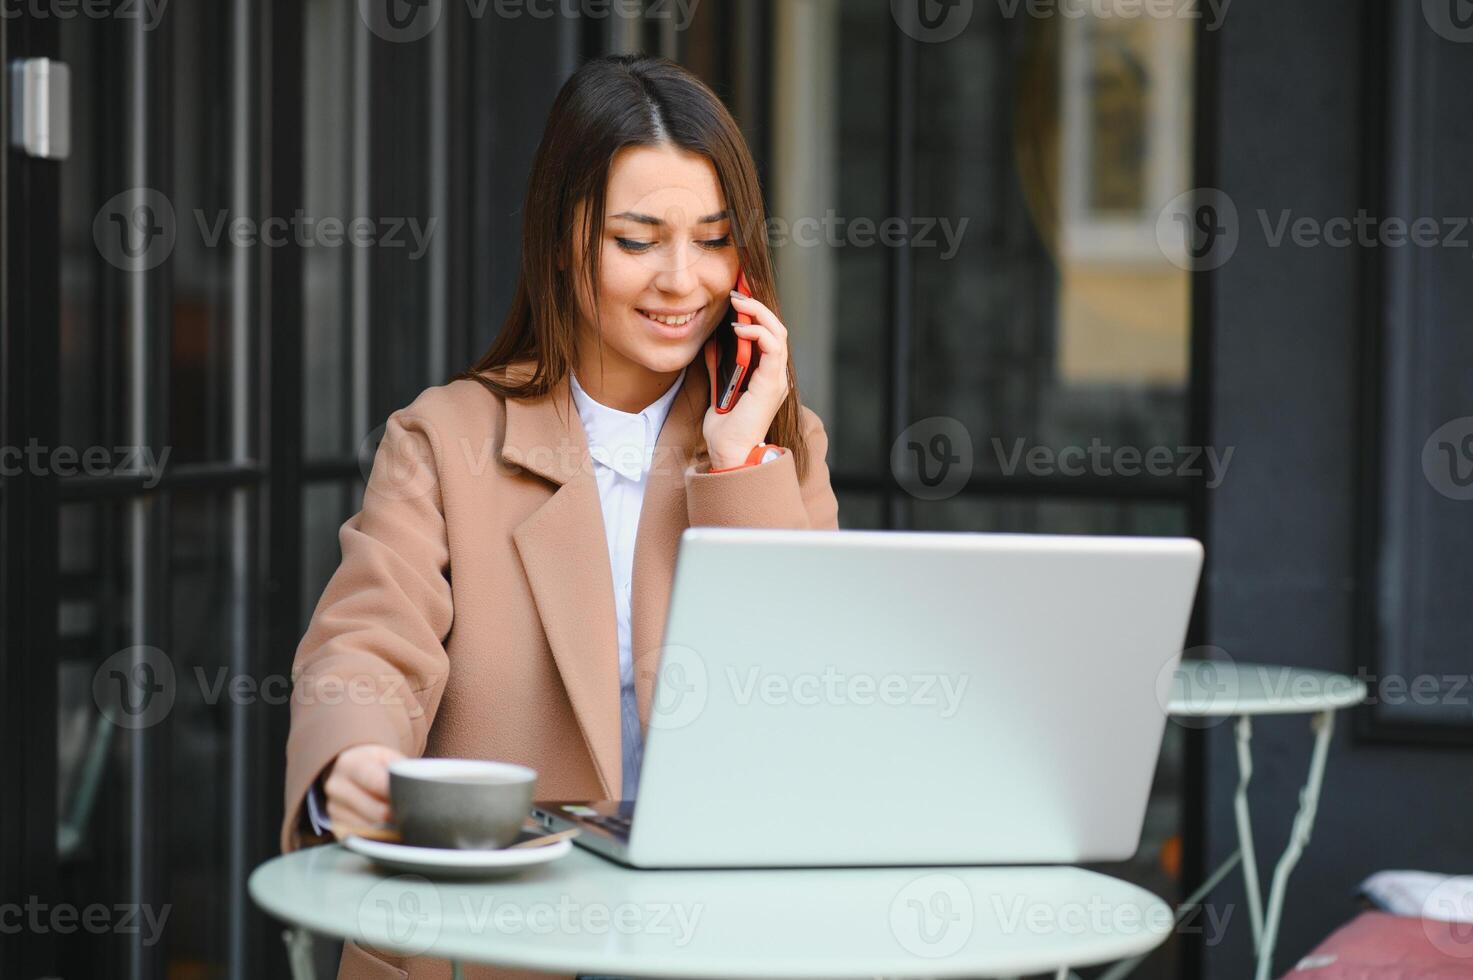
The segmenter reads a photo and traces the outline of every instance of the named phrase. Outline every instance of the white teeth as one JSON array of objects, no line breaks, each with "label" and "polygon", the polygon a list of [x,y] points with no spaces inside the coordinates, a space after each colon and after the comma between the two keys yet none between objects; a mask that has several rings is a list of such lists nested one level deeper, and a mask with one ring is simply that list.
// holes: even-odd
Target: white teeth
[{"label": "white teeth", "polygon": [[678,326],[683,325],[695,317],[698,311],[680,316],[663,316],[641,311],[644,316],[661,323],[674,326]]}]

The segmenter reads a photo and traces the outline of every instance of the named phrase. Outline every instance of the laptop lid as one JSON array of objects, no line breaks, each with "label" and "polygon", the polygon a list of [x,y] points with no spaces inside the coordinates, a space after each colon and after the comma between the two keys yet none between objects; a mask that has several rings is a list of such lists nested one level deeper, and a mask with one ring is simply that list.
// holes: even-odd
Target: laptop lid
[{"label": "laptop lid", "polygon": [[1163,735],[1167,700],[1202,564],[1202,547],[1195,540],[1087,536],[699,528],[683,532],[629,843],[630,863],[650,867],[1082,862],[1131,858],[1139,844],[1144,812]]}]

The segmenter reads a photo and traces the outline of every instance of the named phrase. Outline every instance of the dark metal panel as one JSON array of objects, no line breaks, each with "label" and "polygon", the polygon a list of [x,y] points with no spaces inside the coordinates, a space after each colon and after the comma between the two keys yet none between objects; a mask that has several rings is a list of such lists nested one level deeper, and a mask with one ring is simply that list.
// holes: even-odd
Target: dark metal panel
[{"label": "dark metal panel", "polygon": [[[124,327],[127,337],[127,427],[130,444],[152,447],[156,458],[168,441],[172,300],[172,262],[165,261],[153,269],[124,274]],[[131,189],[149,188],[170,197],[173,191],[172,18],[165,18],[151,31],[140,21],[127,25],[124,44],[127,129],[125,142],[127,184]],[[162,908],[170,903],[167,856],[171,819],[169,736],[173,725],[167,716],[161,722],[127,732],[127,895],[139,907]],[[167,496],[133,498],[125,507],[129,569],[133,588],[130,639],[135,648],[169,649],[169,517]],[[168,941],[147,945],[141,932],[126,938],[128,975],[135,980],[161,980],[165,973]]]},{"label": "dark metal panel", "polygon": [[[259,501],[261,556],[257,597],[265,620],[256,662],[259,676],[288,675],[302,629],[300,610],[301,587],[303,391],[302,256],[300,247],[293,243],[265,251],[261,273],[262,343],[259,352],[260,400],[257,406],[262,455],[270,478]],[[261,160],[266,177],[262,206],[271,214],[288,215],[305,206],[303,179],[303,53],[304,13],[300,0],[269,0],[263,3],[261,69],[264,116]],[[288,711],[278,710],[253,716],[255,724],[248,732],[249,783],[257,790],[258,821],[250,828],[251,864],[257,864],[278,853],[278,816],[282,812]],[[257,952],[251,976],[287,976],[288,968],[279,925],[252,905],[245,942]]]},{"label": "dark metal panel", "polygon": [[476,308],[475,293],[486,288],[484,276],[474,274],[476,231],[491,227],[481,212],[484,206],[476,194],[476,159],[484,157],[478,150],[489,146],[491,134],[484,121],[486,113],[477,109],[489,104],[490,93],[473,89],[486,75],[484,62],[477,57],[478,22],[469,17],[469,10],[452,5],[446,12],[449,39],[446,47],[448,104],[445,110],[451,123],[447,137],[446,169],[447,199],[456,203],[452,213],[440,214],[442,240],[446,249],[445,277],[447,332],[444,363],[433,366],[446,378],[470,364],[479,351],[473,352],[471,322]]},{"label": "dark metal panel", "polygon": [[[915,145],[914,107],[917,87],[917,41],[904,30],[891,30],[893,72],[890,103],[891,161],[888,175],[891,182],[890,217],[908,223],[914,211]],[[890,361],[885,396],[892,437],[907,429],[911,415],[911,362],[914,328],[914,262],[908,237],[889,251],[889,299]],[[903,529],[910,525],[910,498],[893,484],[887,487],[886,519],[888,528]],[[886,438],[887,457],[879,462],[879,472],[891,471]]]},{"label": "dark metal panel", "polygon": [[[263,947],[261,930],[250,928],[262,918],[247,892],[248,875],[270,853],[261,849],[262,828],[272,824],[260,802],[271,798],[265,776],[262,712],[254,705],[233,699],[227,703],[229,734],[226,888],[226,975],[234,980],[258,976]],[[231,164],[232,211],[237,214],[261,214],[261,87],[262,67],[260,5],[252,0],[234,0],[230,9]],[[251,354],[258,340],[261,303],[261,248],[236,248],[231,252],[230,301],[230,458],[232,467],[249,468],[257,453],[257,372]],[[229,493],[229,589],[227,605],[230,670],[233,676],[259,678],[266,676],[255,605],[259,508],[257,495],[249,485]]]},{"label": "dark metal panel", "polygon": [[[368,152],[367,218],[426,222],[432,217],[429,206],[429,78],[435,36],[449,28],[439,22],[429,35],[414,41],[390,40],[371,33],[367,42]],[[408,403],[425,387],[430,289],[427,260],[410,260],[406,249],[372,245],[366,248],[367,278],[358,285],[368,293],[368,429],[379,425],[391,412]],[[353,432],[356,439],[367,433]]]},{"label": "dark metal panel", "polygon": [[[1386,696],[1359,715],[1357,733],[1367,740],[1473,746],[1473,694],[1467,693],[1468,593],[1473,584],[1466,548],[1473,535],[1469,485],[1473,428],[1473,346],[1465,313],[1471,298],[1466,241],[1444,246],[1412,245],[1363,248],[1359,431],[1362,435],[1358,484],[1356,665],[1374,681],[1391,678],[1427,683],[1415,697],[1400,686],[1380,689]],[[1420,8],[1376,7],[1367,36],[1363,96],[1366,120],[1363,178],[1370,215],[1434,222],[1437,242],[1449,241],[1452,221],[1466,222],[1473,205],[1464,177],[1473,154],[1466,127],[1448,127],[1446,112],[1461,112],[1461,103],[1443,94],[1465,90],[1473,74],[1461,42],[1440,35]]]},{"label": "dark metal panel", "polygon": [[[57,894],[56,723],[58,674],[55,617],[57,593],[57,505],[53,474],[24,474],[0,478],[0,739],[0,784],[0,902],[24,902],[32,894],[44,900]],[[58,372],[60,182],[57,162],[33,159],[7,147],[0,151],[0,406],[0,446],[20,446],[33,437],[42,445],[56,445],[59,411]],[[59,56],[58,21],[24,12],[0,19],[0,65],[22,57]],[[0,976],[44,976],[55,969],[55,934],[4,930],[0,932]],[[0,132],[10,132],[9,72],[0,73]]]},{"label": "dark metal panel", "polygon": [[197,490],[224,490],[253,485],[265,478],[265,468],[254,462],[184,463],[155,472],[135,473],[114,472],[92,475],[82,474],[60,478],[56,485],[56,492],[62,501],[73,501],[140,496],[170,491]]},{"label": "dark metal panel", "polygon": [[771,152],[772,114],[771,110],[774,70],[771,39],[772,33],[772,5],[766,0],[741,0],[730,7],[732,43],[720,46],[728,63],[724,77],[731,80],[735,108],[757,166],[759,186],[769,188]]},{"label": "dark metal panel", "polygon": [[[1200,447],[1217,446],[1212,407],[1214,391],[1215,292],[1216,278],[1210,269],[1191,273],[1188,404],[1188,444]],[[1195,32],[1192,157],[1193,187],[1214,187],[1218,183],[1219,119],[1220,31],[1207,31],[1200,21]],[[1211,867],[1207,858],[1207,815],[1208,795],[1206,730],[1189,726],[1184,733],[1182,840],[1182,899],[1206,879]],[[1196,482],[1187,498],[1189,535],[1200,541],[1208,554],[1214,548],[1210,515],[1211,494],[1205,479]],[[1207,951],[1202,931],[1189,931],[1179,936],[1180,953],[1176,968],[1183,980],[1201,980]],[[1199,585],[1187,636],[1188,648],[1206,645],[1212,591],[1207,586],[1205,578]]]}]

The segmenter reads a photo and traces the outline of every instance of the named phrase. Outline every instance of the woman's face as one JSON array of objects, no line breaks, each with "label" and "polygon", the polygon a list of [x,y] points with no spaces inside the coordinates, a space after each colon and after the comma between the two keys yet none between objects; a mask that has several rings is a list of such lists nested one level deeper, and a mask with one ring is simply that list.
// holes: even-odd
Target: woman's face
[{"label": "woman's face", "polygon": [[[604,369],[626,374],[639,368],[662,375],[683,370],[692,362],[728,307],[729,293],[738,276],[739,258],[714,165],[707,157],[668,146],[621,149],[612,162],[606,198],[597,303],[600,316]],[[578,289],[580,310],[579,348],[596,357],[597,340],[591,306],[580,276]],[[583,264],[582,234],[574,237],[578,268]]]}]

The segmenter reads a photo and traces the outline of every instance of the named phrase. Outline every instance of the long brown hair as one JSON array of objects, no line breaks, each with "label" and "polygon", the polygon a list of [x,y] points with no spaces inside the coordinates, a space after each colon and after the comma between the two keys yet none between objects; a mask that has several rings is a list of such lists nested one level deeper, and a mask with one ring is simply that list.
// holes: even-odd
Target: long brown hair
[{"label": "long brown hair", "polygon": [[[737,124],[715,93],[688,70],[667,59],[643,55],[612,55],[586,61],[563,85],[553,105],[533,163],[523,215],[521,264],[511,308],[493,345],[462,377],[474,379],[502,397],[522,399],[544,396],[569,377],[574,361],[577,306],[573,274],[585,275],[589,294],[596,298],[606,190],[611,162],[623,147],[671,145],[706,156],[713,164],[731,217],[732,237],[754,296],[780,316],[766,234],[766,216],[753,159]],[[775,416],[765,440],[790,449],[801,477],[807,471],[807,447],[800,432],[799,391],[789,351],[790,390]],[[583,270],[573,269],[572,235],[578,206],[588,202]],[[486,373],[526,358],[536,361],[535,373],[520,383],[488,377]]]}]

